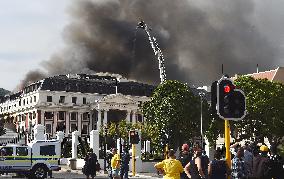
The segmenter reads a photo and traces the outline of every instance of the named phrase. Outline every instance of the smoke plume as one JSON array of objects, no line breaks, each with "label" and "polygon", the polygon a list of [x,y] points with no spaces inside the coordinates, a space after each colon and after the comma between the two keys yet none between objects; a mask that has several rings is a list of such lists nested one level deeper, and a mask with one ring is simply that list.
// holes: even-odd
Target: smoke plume
[{"label": "smoke plume", "polygon": [[159,75],[158,62],[150,46],[146,33],[141,29],[136,30],[136,24],[143,19],[152,29],[151,34],[157,38],[165,58],[166,73],[168,79],[175,79],[197,85],[207,85],[221,77],[221,65],[224,64],[224,72],[230,75],[251,73],[256,71],[256,64],[259,64],[267,70],[274,67],[272,62],[277,58],[278,48],[268,42],[257,27],[253,16],[254,4],[252,0],[217,0],[213,2],[186,0],[84,0],[80,1],[72,1],[69,10],[72,22],[64,29],[63,37],[66,44],[66,48],[52,56],[50,60],[42,62],[49,75],[72,73],[81,73],[104,72],[118,73],[128,78],[156,84],[160,82]]}]

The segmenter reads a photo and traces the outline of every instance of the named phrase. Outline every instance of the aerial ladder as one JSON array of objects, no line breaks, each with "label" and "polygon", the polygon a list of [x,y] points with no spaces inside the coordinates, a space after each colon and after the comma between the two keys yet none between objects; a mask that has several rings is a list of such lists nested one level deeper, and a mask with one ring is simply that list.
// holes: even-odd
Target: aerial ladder
[{"label": "aerial ladder", "polygon": [[137,28],[139,28],[144,29],[147,35],[152,48],[154,52],[155,56],[157,56],[159,64],[160,76],[161,83],[163,83],[166,79],[166,74],[164,62],[165,61],[161,50],[158,43],[157,42],[156,38],[151,36],[150,33],[151,30],[144,21],[140,21],[137,26]]},{"label": "aerial ladder", "polygon": [[[161,83],[163,83],[166,79],[166,74],[164,62],[165,61],[161,50],[157,41],[156,38],[151,36],[150,33],[151,30],[144,21],[140,21],[137,26],[137,28],[139,28],[144,29],[147,35],[152,48],[154,52],[155,56],[157,56],[159,64],[160,76]],[[169,149],[168,144],[168,134],[165,134],[166,138],[167,138],[167,142],[165,148],[165,157],[167,160],[168,156],[168,153]]]}]

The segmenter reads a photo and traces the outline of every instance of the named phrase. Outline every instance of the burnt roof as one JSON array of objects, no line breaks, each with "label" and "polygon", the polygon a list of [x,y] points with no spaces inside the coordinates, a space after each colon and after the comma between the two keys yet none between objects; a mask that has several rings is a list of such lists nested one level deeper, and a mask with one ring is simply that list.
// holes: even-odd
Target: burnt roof
[{"label": "burnt roof", "polygon": [[59,91],[74,92],[88,93],[109,94],[116,94],[116,87],[117,85],[118,92],[125,95],[142,96],[151,96],[155,86],[141,83],[137,82],[127,81],[129,82],[121,82],[117,81],[115,77],[107,76],[90,75],[86,75],[80,74],[79,78],[69,78],[65,75],[61,75],[47,78],[43,80],[41,86],[41,90]]}]

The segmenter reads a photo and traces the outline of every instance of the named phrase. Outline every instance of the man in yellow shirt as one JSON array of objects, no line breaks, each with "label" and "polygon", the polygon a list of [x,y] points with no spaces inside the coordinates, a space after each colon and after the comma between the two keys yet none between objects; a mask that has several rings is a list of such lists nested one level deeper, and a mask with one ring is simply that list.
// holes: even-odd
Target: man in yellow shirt
[{"label": "man in yellow shirt", "polygon": [[112,176],[115,179],[119,179],[120,177],[119,171],[120,169],[120,158],[118,153],[117,155],[117,149],[115,148],[112,149],[113,156],[111,160]]},{"label": "man in yellow shirt", "polygon": [[174,150],[170,150],[168,154],[169,159],[166,159],[161,162],[157,163],[154,167],[158,170],[163,170],[164,174],[165,174],[164,178],[167,179],[180,179],[180,175],[184,170],[182,165],[180,161],[175,159],[175,154]]}]

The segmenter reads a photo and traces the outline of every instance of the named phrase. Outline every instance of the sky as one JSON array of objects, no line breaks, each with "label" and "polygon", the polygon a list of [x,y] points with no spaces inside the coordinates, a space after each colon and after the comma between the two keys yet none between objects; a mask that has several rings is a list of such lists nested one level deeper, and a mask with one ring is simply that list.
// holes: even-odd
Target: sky
[{"label": "sky", "polygon": [[[70,21],[67,11],[69,6],[72,1],[68,0],[0,0],[0,78],[0,88],[4,88],[9,90],[13,90],[30,70],[39,69],[43,68],[41,61],[49,60],[52,55],[64,47],[62,36],[64,29]],[[260,0],[254,0],[255,4],[253,11],[254,11],[254,18],[257,28],[260,28],[267,40],[278,45],[280,49],[280,57],[274,65],[277,66],[284,66],[284,38],[284,13],[283,9],[284,5],[284,0]],[[200,7],[210,9],[210,3],[206,0],[193,1]]]},{"label": "sky", "polygon": [[47,60],[52,54],[63,46],[63,42],[61,33],[68,22],[68,17],[66,11],[68,0],[1,0],[0,3],[0,74],[0,88],[11,90],[13,90],[16,86],[23,78],[28,71],[33,69],[42,68],[40,64],[41,60]]}]

